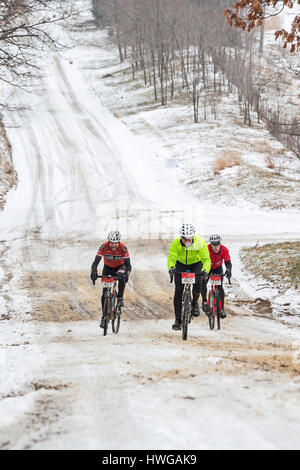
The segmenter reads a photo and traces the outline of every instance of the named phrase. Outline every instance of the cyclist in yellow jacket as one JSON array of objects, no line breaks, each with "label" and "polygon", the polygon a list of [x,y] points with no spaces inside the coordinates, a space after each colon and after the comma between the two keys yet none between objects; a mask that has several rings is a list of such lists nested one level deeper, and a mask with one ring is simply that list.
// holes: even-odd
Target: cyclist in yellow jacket
[{"label": "cyclist in yellow jacket", "polygon": [[[180,237],[176,238],[171,244],[169,248],[168,265],[168,269],[171,276],[175,271],[180,273],[188,270],[193,273],[199,274],[193,287],[192,316],[200,316],[200,310],[198,300],[202,289],[203,281],[211,267],[211,263],[209,251],[206,243],[204,239],[196,234],[194,224],[185,223],[181,225],[180,233]],[[175,289],[174,300],[175,322],[172,327],[173,330],[181,330],[181,316],[183,287],[180,274],[175,274]]]}]

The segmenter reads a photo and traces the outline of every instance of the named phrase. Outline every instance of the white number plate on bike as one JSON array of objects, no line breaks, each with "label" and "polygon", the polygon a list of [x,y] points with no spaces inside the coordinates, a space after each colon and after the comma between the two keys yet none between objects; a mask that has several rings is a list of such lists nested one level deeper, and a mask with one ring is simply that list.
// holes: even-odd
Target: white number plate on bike
[{"label": "white number plate on bike", "polygon": [[210,279],[212,285],[221,285],[221,276],[211,276]]},{"label": "white number plate on bike", "polygon": [[195,282],[195,274],[193,273],[182,273],[181,276],[181,280],[182,284],[194,284]]},{"label": "white number plate on bike", "polygon": [[101,281],[102,287],[109,288],[113,286],[114,282],[114,278],[102,278],[102,283]]}]

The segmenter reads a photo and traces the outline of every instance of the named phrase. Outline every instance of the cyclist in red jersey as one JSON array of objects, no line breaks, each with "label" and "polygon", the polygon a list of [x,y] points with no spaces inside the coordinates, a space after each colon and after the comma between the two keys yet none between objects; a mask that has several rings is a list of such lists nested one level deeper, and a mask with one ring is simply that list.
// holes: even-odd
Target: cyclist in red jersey
[{"label": "cyclist in red jersey", "polygon": [[[231,275],[232,265],[230,257],[229,250],[225,246],[221,244],[221,236],[216,234],[215,235],[211,235],[209,239],[210,243],[208,246],[211,262],[211,269],[209,274],[223,274],[223,261],[226,267],[225,275],[230,279]],[[202,310],[207,314],[209,310],[207,303],[207,281],[203,283],[201,295],[202,295]],[[225,318],[226,314],[224,310],[224,299],[225,295],[224,290],[222,285],[219,286],[220,291],[220,295],[222,307],[222,310],[220,314],[221,318]],[[223,278],[222,281],[223,284]]]},{"label": "cyclist in red jersey", "polygon": [[[103,256],[104,262],[102,276],[112,275],[118,279],[118,304],[120,307],[124,306],[123,296],[125,288],[125,284],[128,282],[131,266],[129,253],[126,246],[120,242],[121,236],[119,231],[115,230],[108,233],[108,241],[102,244],[99,249],[91,268],[91,273],[90,277],[94,285],[98,275],[97,268]],[[103,309],[104,294],[102,294],[101,301]],[[102,319],[100,326],[103,324]]]}]

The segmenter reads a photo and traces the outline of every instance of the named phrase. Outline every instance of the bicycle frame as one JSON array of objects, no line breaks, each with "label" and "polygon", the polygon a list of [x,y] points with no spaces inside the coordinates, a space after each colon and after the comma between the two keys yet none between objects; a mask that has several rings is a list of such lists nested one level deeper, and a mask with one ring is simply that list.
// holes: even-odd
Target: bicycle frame
[{"label": "bicycle frame", "polygon": [[[101,282],[103,289],[104,302],[103,303],[103,315],[105,315],[104,326],[104,336],[106,335],[109,321],[112,321],[112,329],[114,333],[118,333],[120,324],[120,320],[121,308],[117,304],[117,292],[116,290],[117,280],[114,276],[108,275],[106,276],[98,275],[98,278],[101,278]],[[117,324],[114,323],[117,318]]]},{"label": "bicycle frame", "polygon": [[[179,272],[175,271],[174,274],[181,274],[181,282],[184,286],[182,297],[181,326],[182,324],[182,339],[185,340],[187,339],[188,325],[191,321],[192,317],[192,302],[191,285],[195,283],[196,279],[196,274],[191,272],[188,270],[184,272]],[[173,276],[171,276],[170,282],[173,283]]]},{"label": "bicycle frame", "polygon": [[[213,330],[215,322],[215,318],[217,318],[217,325],[220,330],[220,313],[222,309],[221,299],[220,294],[219,288],[222,284],[222,280],[225,274],[210,274],[209,277],[211,284],[210,290],[208,295],[209,319],[209,326]],[[230,279],[228,277],[229,284],[231,284]]]}]

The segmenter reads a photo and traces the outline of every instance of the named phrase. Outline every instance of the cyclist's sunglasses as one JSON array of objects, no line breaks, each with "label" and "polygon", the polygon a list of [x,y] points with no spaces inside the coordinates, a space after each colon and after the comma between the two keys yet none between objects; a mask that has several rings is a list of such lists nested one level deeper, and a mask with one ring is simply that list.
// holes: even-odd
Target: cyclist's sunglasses
[{"label": "cyclist's sunglasses", "polygon": [[182,237],[182,240],[188,241],[192,241],[194,237],[190,238]]},{"label": "cyclist's sunglasses", "polygon": [[220,246],[220,243],[218,242],[219,243],[211,242],[211,245],[216,246]]}]

